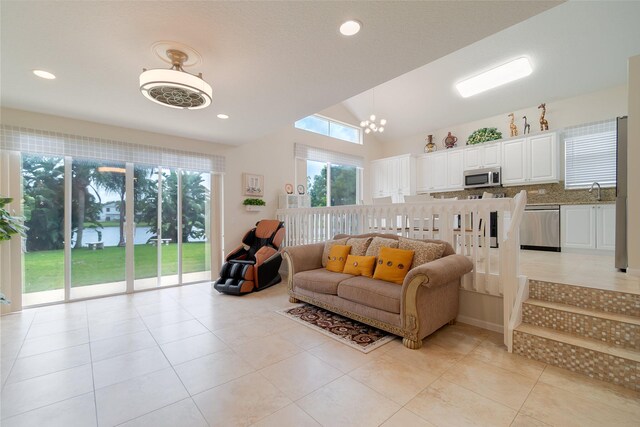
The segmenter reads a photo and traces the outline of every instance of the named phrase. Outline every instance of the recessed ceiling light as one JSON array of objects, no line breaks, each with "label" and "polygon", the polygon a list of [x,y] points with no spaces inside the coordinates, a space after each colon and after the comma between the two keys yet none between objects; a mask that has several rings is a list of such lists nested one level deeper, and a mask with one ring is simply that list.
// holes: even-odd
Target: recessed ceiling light
[{"label": "recessed ceiling light", "polygon": [[473,77],[457,83],[456,87],[462,97],[466,98],[485,91],[491,89],[527,76],[532,73],[532,66],[527,58],[521,57]]},{"label": "recessed ceiling light", "polygon": [[219,114],[216,116],[220,119],[225,119],[225,120],[229,118],[230,117],[226,114]]},{"label": "recessed ceiling light", "polygon": [[48,80],[54,79],[57,77],[53,74],[49,72],[42,70],[33,70],[33,73],[37,76],[44,79],[50,79]]},{"label": "recessed ceiling light", "polygon": [[340,33],[345,36],[352,36],[356,34],[360,31],[362,25],[359,21],[355,20],[349,20],[345,22],[340,26]]}]

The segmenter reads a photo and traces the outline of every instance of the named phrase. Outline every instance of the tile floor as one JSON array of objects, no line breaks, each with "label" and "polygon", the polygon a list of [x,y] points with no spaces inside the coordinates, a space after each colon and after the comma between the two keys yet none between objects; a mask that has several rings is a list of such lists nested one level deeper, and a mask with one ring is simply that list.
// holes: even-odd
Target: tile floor
[{"label": "tile floor", "polygon": [[429,337],[419,351],[405,349],[398,339],[365,355],[273,312],[289,305],[284,284],[242,298],[219,295],[206,284],[201,284],[27,310],[1,318],[2,426],[207,426],[458,426],[475,425],[498,426],[636,426],[640,415],[640,394],[506,353],[500,335],[463,324],[446,327]]}]

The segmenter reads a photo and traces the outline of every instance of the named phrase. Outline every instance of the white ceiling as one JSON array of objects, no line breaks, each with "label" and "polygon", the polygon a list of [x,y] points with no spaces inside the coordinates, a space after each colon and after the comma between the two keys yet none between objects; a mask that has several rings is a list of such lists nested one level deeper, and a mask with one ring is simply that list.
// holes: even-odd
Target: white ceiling
[{"label": "white ceiling", "polygon": [[[557,1],[479,2],[289,2],[77,1],[2,1],[1,32],[1,106],[228,144],[242,144],[281,128],[304,116],[326,108],[528,18],[556,5]],[[192,111],[175,110],[153,104],[138,92],[138,76],[143,68],[163,68],[167,66],[151,52],[151,44],[161,40],[173,40],[190,46],[201,53],[204,63],[189,71],[203,74],[214,90],[214,105],[204,110]],[[420,127],[424,124],[429,101],[437,109],[446,105],[423,86],[412,92],[401,84],[397,92],[394,86],[383,87],[380,95],[389,106],[399,104],[406,120],[390,119],[389,135],[405,126],[410,133],[416,127],[407,119],[420,117]],[[347,17],[363,21],[362,32],[353,38],[342,37],[336,29]],[[45,69],[58,75],[55,81],[40,80],[31,74],[31,69]],[[474,71],[470,64],[485,65],[474,61],[461,62],[466,73]],[[358,115],[362,109],[357,98],[348,102]],[[215,117],[219,113],[229,114],[232,118],[224,122]],[[423,110],[409,111],[416,106]],[[436,86],[449,84],[433,82]]]},{"label": "white ceiling", "polygon": [[[380,85],[375,88],[375,114],[388,120],[384,134],[376,134],[377,140],[389,142],[451,126],[501,114],[520,109],[559,99],[588,93],[627,83],[628,57],[640,54],[640,2],[578,2],[565,3]],[[521,56],[528,56],[535,71],[526,78],[466,99],[461,97],[455,88],[454,83]],[[372,91],[367,91],[343,102],[357,118],[363,119],[372,113]]]}]

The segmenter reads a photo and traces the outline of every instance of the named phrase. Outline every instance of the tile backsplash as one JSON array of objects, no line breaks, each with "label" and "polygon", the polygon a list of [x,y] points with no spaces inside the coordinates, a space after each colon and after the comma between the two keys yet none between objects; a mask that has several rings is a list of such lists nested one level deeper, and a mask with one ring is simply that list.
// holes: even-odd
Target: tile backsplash
[{"label": "tile backsplash", "polygon": [[522,190],[527,190],[527,204],[584,204],[615,203],[616,197],[616,188],[602,188],[601,193],[601,201],[596,201],[596,191],[589,193],[588,189],[577,189],[565,190],[563,181],[558,183],[507,187],[498,187],[483,189],[478,189],[436,193],[431,194],[436,198],[448,198],[457,197],[460,199],[465,199],[471,195],[481,195],[486,191],[492,193],[504,193],[505,197],[513,197]]}]

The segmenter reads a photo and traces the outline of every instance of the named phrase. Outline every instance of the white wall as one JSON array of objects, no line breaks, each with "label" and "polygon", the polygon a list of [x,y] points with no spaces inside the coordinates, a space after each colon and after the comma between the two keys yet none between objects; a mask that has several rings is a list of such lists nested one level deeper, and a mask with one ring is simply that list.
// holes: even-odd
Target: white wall
[{"label": "white wall", "polygon": [[[588,94],[554,101],[546,102],[546,117],[550,130],[557,130],[567,127],[602,120],[610,119],[627,114],[628,107],[627,96],[627,86],[623,85]],[[424,152],[425,139],[428,134],[432,134],[439,150],[444,149],[443,140],[449,131],[458,138],[458,146],[465,145],[469,135],[477,129],[487,127],[495,127],[502,132],[504,138],[509,137],[509,119],[507,115],[512,112],[516,118],[515,122],[521,135],[523,128],[522,116],[526,115],[531,126],[531,133],[539,132],[539,123],[540,111],[536,105],[522,110],[507,111],[500,115],[486,118],[472,122],[459,124],[441,129],[427,129],[422,133],[390,143],[383,143],[383,158],[407,153],[420,154]]]},{"label": "white wall", "polygon": [[640,159],[640,54],[629,59],[628,127],[628,151],[627,155],[628,163],[627,235],[628,255],[628,274],[640,277],[640,191],[636,184],[640,182],[640,169],[637,164]]},{"label": "white wall", "polygon": [[[274,218],[278,205],[278,196],[285,193],[284,186],[288,183],[295,184],[295,173],[294,144],[298,143],[365,157],[365,165],[372,159],[381,157],[381,144],[370,135],[365,135],[364,144],[360,145],[338,140],[310,132],[297,129],[291,125],[251,143],[230,150],[227,155],[225,182],[225,244],[227,252],[239,244],[244,233],[262,218]],[[258,213],[245,211],[242,202],[247,196],[242,195],[242,172],[264,175],[266,209]],[[346,108],[339,104],[321,112],[319,114],[357,126],[359,122]],[[368,196],[371,192],[369,186],[370,178],[365,167],[364,178],[364,195]]]}]

